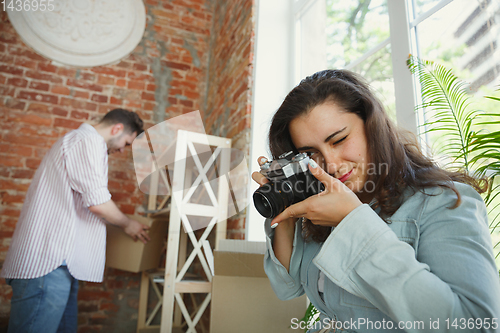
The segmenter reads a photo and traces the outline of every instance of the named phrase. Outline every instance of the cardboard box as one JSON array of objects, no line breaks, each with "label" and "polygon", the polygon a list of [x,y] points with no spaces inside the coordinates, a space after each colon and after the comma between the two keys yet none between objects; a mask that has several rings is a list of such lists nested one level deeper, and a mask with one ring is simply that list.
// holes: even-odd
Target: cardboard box
[{"label": "cardboard box", "polygon": [[159,267],[161,257],[168,225],[168,217],[163,215],[155,218],[148,218],[136,215],[129,215],[129,217],[149,226],[150,226],[149,232],[150,240],[146,245],[141,241],[135,241],[120,228],[109,224],[107,226],[106,266],[122,270],[133,272],[138,272]]},{"label": "cardboard box", "polygon": [[288,332],[298,332],[291,328],[293,318],[302,318],[307,308],[307,300],[305,295],[295,299],[287,301],[279,300],[272,289],[268,278],[264,271],[263,262],[265,247],[265,242],[251,242],[236,240],[221,240],[219,244],[219,250],[214,252],[214,275],[212,283],[212,294],[211,309],[210,332],[219,333],[240,333],[271,332],[275,333]]}]

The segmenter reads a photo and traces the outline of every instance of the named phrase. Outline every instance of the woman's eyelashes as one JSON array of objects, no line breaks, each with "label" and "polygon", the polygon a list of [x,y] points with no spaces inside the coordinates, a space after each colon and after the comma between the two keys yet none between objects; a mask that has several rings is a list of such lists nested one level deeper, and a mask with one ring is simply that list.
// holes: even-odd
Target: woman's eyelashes
[{"label": "woman's eyelashes", "polygon": [[[308,156],[309,157],[314,158],[312,157],[317,157],[319,156],[319,152],[317,151],[303,151],[304,154],[305,152]],[[340,139],[332,142],[332,146],[334,146],[344,141],[348,136],[348,134]]]},{"label": "woman's eyelashes", "polygon": [[343,141],[347,138],[347,135],[342,138],[332,143],[332,145],[335,145]]}]

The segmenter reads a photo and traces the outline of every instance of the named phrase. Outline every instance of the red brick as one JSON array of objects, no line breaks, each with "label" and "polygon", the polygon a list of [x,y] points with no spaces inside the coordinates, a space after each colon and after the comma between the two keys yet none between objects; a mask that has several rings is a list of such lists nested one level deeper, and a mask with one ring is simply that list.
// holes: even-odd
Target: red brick
[{"label": "red brick", "polygon": [[101,92],[103,91],[103,87],[102,86],[87,82],[70,78],[68,78],[67,83],[68,86],[72,86],[85,89],[94,91]]},{"label": "red brick", "polygon": [[62,127],[71,129],[75,129],[79,127],[82,123],[82,122],[69,119],[59,118],[55,118],[54,121],[54,127]]},{"label": "red brick", "polygon": [[7,193],[2,193],[1,196],[0,203],[5,204],[23,203],[25,195],[11,195]]},{"label": "red brick", "polygon": [[32,155],[34,150],[30,147],[29,147],[18,145],[0,144],[0,152],[7,153],[12,155],[16,155],[28,157]]},{"label": "red brick", "polygon": [[164,65],[170,68],[172,68],[182,70],[187,70],[191,69],[191,65],[184,64],[176,62],[170,61],[163,61],[161,62],[165,64]]},{"label": "red brick", "polygon": [[109,103],[112,104],[117,105],[121,105],[123,104],[123,100],[121,99],[116,98],[112,96],[111,95]]},{"label": "red brick", "polygon": [[5,106],[9,107],[7,108],[15,109],[24,110],[26,106],[26,103],[13,98],[6,98],[5,102]]},{"label": "red brick", "polygon": [[234,93],[233,102],[235,102],[242,94],[248,90],[248,88],[247,83],[243,83],[238,90]]},{"label": "red brick", "polygon": [[124,70],[117,70],[107,67],[96,67],[91,70],[95,73],[102,74],[119,77],[125,77],[126,75],[126,71]]},{"label": "red brick", "polygon": [[34,81],[33,80],[30,84],[29,88],[37,90],[48,91],[49,91],[50,86],[48,85],[50,84]]},{"label": "red brick", "polygon": [[171,38],[172,43],[174,44],[183,45],[184,43],[184,39],[178,38]]},{"label": "red brick", "polygon": [[[119,306],[113,303],[103,303],[99,306],[99,310],[102,311],[119,312],[117,311],[121,308]],[[124,282],[122,281],[116,281],[121,283],[121,285],[112,285],[110,286],[108,281],[108,287],[113,288],[118,288],[122,289],[123,287]]]},{"label": "red brick", "polygon": [[143,64],[138,63],[134,63],[133,65],[133,69],[135,70],[142,71],[146,71],[148,70],[148,66]]},{"label": "red brick", "polygon": [[148,73],[149,74],[147,74],[140,72],[129,72],[128,74],[128,78],[132,80],[144,81],[148,81],[153,82],[155,81],[154,77]]},{"label": "red brick", "polygon": [[44,126],[50,126],[52,122],[51,118],[43,117],[41,117],[35,114],[31,113],[21,113],[15,112],[17,113],[10,113],[8,116],[9,121],[19,122],[24,123],[37,125]]},{"label": "red brick", "polygon": [[[24,192],[28,190],[29,184],[23,183],[19,181],[11,180],[8,179],[4,180],[0,180],[0,188],[6,190],[6,189],[19,191]],[[18,170],[24,170],[22,169],[15,169]]]},{"label": "red brick", "polygon": [[140,108],[142,107],[142,103],[138,101],[130,100],[126,100],[125,102],[125,106],[128,108]]},{"label": "red brick", "polygon": [[49,113],[49,106],[45,104],[34,103],[30,103],[27,110],[34,111],[45,113]]},{"label": "red brick", "polygon": [[154,84],[147,84],[146,90],[149,91],[155,91],[156,89],[156,85]]},{"label": "red brick", "polygon": [[58,107],[53,107],[49,109],[51,114],[57,115],[63,117],[67,117],[68,113],[68,111],[62,108]]},{"label": "red brick", "polygon": [[82,72],[81,74],[80,72],[79,78],[80,78],[87,81],[95,81],[96,79],[96,75],[91,73],[86,72]]},{"label": "red brick", "polygon": [[145,83],[142,81],[129,81],[128,84],[128,88],[131,89],[140,90],[144,90],[145,88]]},{"label": "red brick", "polygon": [[19,217],[20,213],[20,210],[18,209],[6,208],[4,208],[0,210],[0,215],[12,217],[16,217],[15,218]]},{"label": "red brick", "polygon": [[81,100],[78,100],[71,98],[62,97],[60,105],[71,106],[76,109],[82,109],[90,111],[96,111],[97,109],[97,104]]},{"label": "red brick", "polygon": [[98,75],[98,79],[97,82],[98,84],[107,85],[114,85],[115,83],[115,78],[108,76],[102,75]]},{"label": "red brick", "polygon": [[131,63],[127,61],[119,61],[121,62],[116,65],[117,67],[129,69],[132,68],[132,63]]},{"label": "red brick", "polygon": [[0,96],[7,96],[14,97],[16,89],[14,88],[16,87],[4,86],[0,86]]},{"label": "red brick", "polygon": [[193,107],[193,102],[189,100],[181,100],[178,102],[182,105],[189,107]]},{"label": "red brick", "polygon": [[71,78],[76,78],[78,70],[74,68],[62,67],[58,67],[57,69],[57,73],[59,76],[63,76]]},{"label": "red brick", "polygon": [[33,178],[35,171],[31,169],[14,169],[12,172],[12,178],[19,179],[27,179],[31,180]]},{"label": "red brick", "polygon": [[51,90],[50,90],[52,93],[64,95],[70,95],[71,91],[68,87],[60,85],[56,85],[58,86],[53,86]]},{"label": "red brick", "polygon": [[155,103],[147,102],[145,102],[143,106],[143,109],[149,111],[153,111],[156,105]]},{"label": "red brick", "polygon": [[66,117],[68,113],[65,109],[55,106],[49,106],[45,104],[31,103],[30,103],[28,107],[29,112],[30,111],[34,111],[44,113],[50,113],[52,114],[61,116]]},{"label": "red brick", "polygon": [[18,156],[11,156],[3,154],[0,154],[0,160],[2,161],[2,165],[4,166],[17,167],[21,167],[24,165],[23,164],[20,157]]},{"label": "red brick", "polygon": [[47,153],[49,149],[50,148],[47,147],[43,148],[35,148],[35,157],[39,158],[43,158]]},{"label": "red brick", "polygon": [[144,100],[156,101],[155,100],[155,94],[147,92],[143,91],[145,92],[142,92],[142,94],[141,98]]},{"label": "red brick", "polygon": [[28,84],[28,81],[22,78],[16,77],[12,77],[7,80],[7,84],[13,86],[25,88]]},{"label": "red brick", "polygon": [[[31,126],[28,124],[24,126],[20,126],[17,130],[18,134],[25,135],[37,138],[37,137],[42,136],[48,139],[49,138],[55,138],[59,136],[60,134],[58,130],[53,128],[54,127],[38,126]],[[47,144],[49,144],[50,140],[47,140]]]},{"label": "red brick", "polygon": [[11,34],[3,32],[0,32],[0,42],[4,43],[13,44],[17,44],[18,42],[17,36],[15,34]]},{"label": "red brick", "polygon": [[17,76],[22,76],[24,71],[22,70],[24,69],[13,66],[4,65],[0,65],[0,72],[2,72],[10,74]]},{"label": "red brick", "polygon": [[151,126],[154,124],[149,124],[149,123],[152,119],[151,112],[147,112],[140,110],[136,110],[136,112],[144,122],[144,127],[146,128]]},{"label": "red brick", "polygon": [[26,160],[26,167],[30,168],[31,169],[37,169],[39,166],[42,160],[40,159],[29,158],[27,159]]},{"label": "red brick", "polygon": [[98,112],[100,114],[99,117],[103,117],[101,116],[109,111],[109,105],[104,104],[100,104],[98,107],[97,113]]},{"label": "red brick", "polygon": [[93,94],[91,100],[95,102],[102,103],[107,103],[108,101],[108,96],[103,95]]},{"label": "red brick", "polygon": [[135,208],[137,208],[133,205],[125,204],[120,204],[118,205],[120,209],[123,213],[132,215],[135,214]]},{"label": "red brick", "polygon": [[12,55],[25,57],[38,61],[46,61],[48,60],[44,57],[30,50],[23,46],[21,47],[17,45],[13,45],[8,47],[8,53]]},{"label": "red brick", "polygon": [[116,84],[117,87],[126,87],[127,83],[128,82],[124,79],[117,79]]},{"label": "red brick", "polygon": [[37,62],[23,58],[17,58],[15,62],[15,65],[32,69],[37,69],[38,65]]},{"label": "red brick", "polygon": [[184,94],[184,96],[190,99],[194,99],[196,100],[200,97],[199,93],[188,90],[186,90]]},{"label": "red brick", "polygon": [[127,172],[119,171],[110,171],[110,179],[125,180],[135,180],[135,175],[131,174]]},{"label": "red brick", "polygon": [[[172,87],[173,86],[178,87],[182,87],[187,88],[193,90],[197,90],[197,85],[193,83],[187,81],[173,80],[171,82]],[[171,89],[170,92],[171,93],[172,93]]]},{"label": "red brick", "polygon": [[19,99],[34,100],[41,102],[56,104],[58,103],[58,97],[53,95],[49,95],[37,93],[36,92],[24,91],[20,91],[17,96]]},{"label": "red brick", "polygon": [[85,91],[75,90],[73,90],[73,94],[72,95],[76,98],[89,99],[90,97],[90,93]]},{"label": "red brick", "polygon": [[53,65],[49,63],[39,63],[38,65],[38,69],[41,71],[47,72],[56,73],[58,69],[58,67]]},{"label": "red brick", "polygon": [[100,300],[112,300],[112,295],[114,294],[110,291],[101,291],[84,289],[80,289],[78,295],[79,302],[80,301],[91,301]]},{"label": "red brick", "polygon": [[34,71],[28,70],[25,74],[27,77],[43,81],[47,81],[58,84],[62,84],[63,82],[62,78],[59,77],[51,74],[43,73],[38,71]]},{"label": "red brick", "polygon": [[89,113],[85,112],[76,111],[72,111],[71,114],[71,118],[78,119],[83,119],[88,120],[89,118]]},{"label": "red brick", "polygon": [[[78,313],[89,313],[98,312],[99,308],[98,304],[88,304],[88,302],[84,302],[82,305],[83,302],[78,302]],[[79,324],[80,328],[79,326],[78,332],[83,333],[91,332],[95,331],[90,327],[82,326]]]}]

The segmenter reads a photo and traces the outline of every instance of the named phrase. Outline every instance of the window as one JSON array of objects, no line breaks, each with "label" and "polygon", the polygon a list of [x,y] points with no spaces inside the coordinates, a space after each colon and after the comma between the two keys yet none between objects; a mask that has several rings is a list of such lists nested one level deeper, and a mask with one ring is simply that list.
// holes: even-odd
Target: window
[{"label": "window", "polygon": [[[427,60],[432,60],[454,69],[454,73],[470,83],[471,92],[480,95],[491,94],[500,75],[500,0],[275,0],[271,1],[259,0],[258,5],[254,101],[251,156],[252,171],[259,168],[253,160],[268,149],[264,139],[270,118],[288,91],[304,77],[324,68],[346,68],[361,74],[369,81],[390,114],[399,125],[416,133],[423,132],[421,125],[425,120],[422,113],[415,116],[414,110],[418,100],[418,93],[415,82],[406,65],[406,59],[410,53]],[[263,240],[263,232],[260,224],[257,228],[262,236],[248,239]],[[253,218],[248,215],[247,222],[259,216],[255,212]],[[252,184],[249,191],[250,196],[256,187]]]}]

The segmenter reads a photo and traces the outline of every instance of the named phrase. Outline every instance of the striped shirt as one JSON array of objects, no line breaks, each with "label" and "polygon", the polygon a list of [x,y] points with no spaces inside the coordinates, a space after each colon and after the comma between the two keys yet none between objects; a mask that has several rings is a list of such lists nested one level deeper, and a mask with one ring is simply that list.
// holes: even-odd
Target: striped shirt
[{"label": "striped shirt", "polygon": [[104,203],[112,199],[107,187],[108,181],[108,163],[107,146],[103,137],[91,125],[83,124],[76,130],[70,132],[56,142],[45,156],[36,172],[28,191],[23,206],[2,271],[0,276],[5,278],[24,279],[41,277],[49,273],[65,262],[72,276],[79,280],[102,282],[105,262],[106,232],[105,223],[87,208]]}]

